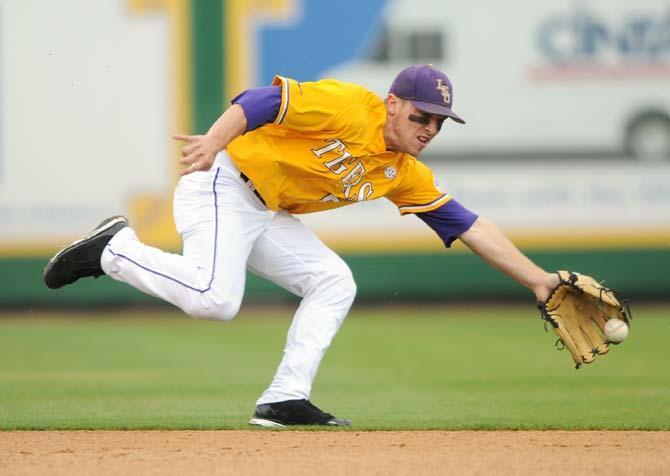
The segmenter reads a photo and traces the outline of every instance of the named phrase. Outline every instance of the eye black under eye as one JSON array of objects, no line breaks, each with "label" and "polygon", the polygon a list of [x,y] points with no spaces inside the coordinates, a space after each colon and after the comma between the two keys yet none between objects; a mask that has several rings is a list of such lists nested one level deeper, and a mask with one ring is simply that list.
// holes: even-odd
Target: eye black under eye
[{"label": "eye black under eye", "polygon": [[[431,118],[430,116],[418,115],[414,114],[410,114],[408,117],[409,120],[416,123],[426,126],[430,124]],[[444,120],[445,119],[438,119],[437,122],[436,128],[438,132],[441,130]]]},{"label": "eye black under eye", "polygon": [[418,115],[414,114],[410,114],[408,118],[409,118],[410,121],[423,125],[429,125],[430,121],[430,117],[428,116]]}]

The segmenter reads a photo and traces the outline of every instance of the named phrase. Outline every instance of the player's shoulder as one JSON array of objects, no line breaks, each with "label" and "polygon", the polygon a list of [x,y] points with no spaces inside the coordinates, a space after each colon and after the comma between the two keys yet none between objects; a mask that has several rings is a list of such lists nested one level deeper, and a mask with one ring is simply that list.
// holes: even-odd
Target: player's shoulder
[{"label": "player's shoulder", "polygon": [[350,82],[344,81],[334,78],[324,78],[317,81],[319,83],[330,86],[336,88],[340,88],[344,90],[355,92],[361,94],[374,94],[365,87],[357,83]]},{"label": "player's shoulder", "polygon": [[399,155],[396,164],[399,179],[400,177],[399,185],[409,186],[426,181],[433,182],[433,172],[426,164],[409,154],[404,153]]},{"label": "player's shoulder", "polygon": [[416,170],[426,171],[424,170],[430,171],[429,167],[424,163],[415,157],[410,154],[406,153],[400,153],[397,162],[399,170],[415,171]]},{"label": "player's shoulder", "polygon": [[356,100],[356,102],[373,107],[383,104],[383,101],[377,95],[362,85],[355,83],[343,81],[333,78],[324,78],[316,82],[326,88],[335,91],[339,91],[344,95]]},{"label": "player's shoulder", "polygon": [[338,97],[347,102],[353,102],[364,105],[370,108],[380,107],[383,103],[383,100],[373,92],[360,84],[349,82],[339,80],[335,78],[325,78],[313,81],[297,81],[291,78],[280,76],[276,76],[273,82],[274,85],[285,85],[292,86],[299,95],[305,91],[314,90],[321,94],[326,94]]}]

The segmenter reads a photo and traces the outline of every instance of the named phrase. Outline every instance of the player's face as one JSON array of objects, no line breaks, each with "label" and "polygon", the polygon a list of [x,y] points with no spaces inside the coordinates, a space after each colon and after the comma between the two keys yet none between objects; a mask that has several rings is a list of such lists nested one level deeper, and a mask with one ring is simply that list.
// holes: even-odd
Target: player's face
[{"label": "player's face", "polygon": [[439,132],[446,117],[426,113],[419,110],[409,101],[394,97],[389,100],[389,118],[390,134],[387,135],[387,146],[389,150],[408,153],[414,156],[418,156],[430,142]]}]

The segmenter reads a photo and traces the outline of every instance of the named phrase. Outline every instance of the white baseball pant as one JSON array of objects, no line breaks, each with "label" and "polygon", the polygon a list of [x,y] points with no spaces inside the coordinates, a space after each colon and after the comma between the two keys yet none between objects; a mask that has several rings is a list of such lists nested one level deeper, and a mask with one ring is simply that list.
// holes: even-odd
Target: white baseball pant
[{"label": "white baseball pant", "polygon": [[111,239],[101,258],[102,269],[111,277],[173,304],[194,317],[226,321],[236,317],[244,292],[246,268],[303,298],[289,329],[282,360],[273,380],[256,404],[296,399],[309,399],[313,380],[321,360],[344,319],[354,299],[356,287],[348,266],[295,217],[285,211],[274,212],[266,208],[240,177],[240,172],[225,152],[219,152],[211,171],[192,173],[181,178],[174,194],[174,216],[177,229],[183,240],[183,255],[171,254],[143,244],[131,228],[124,228]]}]

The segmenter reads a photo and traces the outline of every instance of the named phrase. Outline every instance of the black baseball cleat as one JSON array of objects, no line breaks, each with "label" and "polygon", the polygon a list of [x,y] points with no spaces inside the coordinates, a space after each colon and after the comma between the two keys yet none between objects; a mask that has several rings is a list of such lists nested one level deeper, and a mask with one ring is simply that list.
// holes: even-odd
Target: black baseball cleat
[{"label": "black baseball cleat", "polygon": [[330,414],[324,412],[310,402],[309,400],[302,399],[300,400],[291,400],[257,405],[253,416],[249,422],[250,424],[265,427],[282,427],[300,425],[343,426],[351,426],[351,421],[347,419],[339,419]]},{"label": "black baseball cleat", "polygon": [[92,276],[96,278],[104,274],[100,264],[100,258],[105,247],[113,236],[128,225],[128,220],[122,216],[114,216],[104,220],[86,236],[66,246],[51,258],[44,270],[44,282],[50,289],[57,289],[75,282],[80,278]]}]

